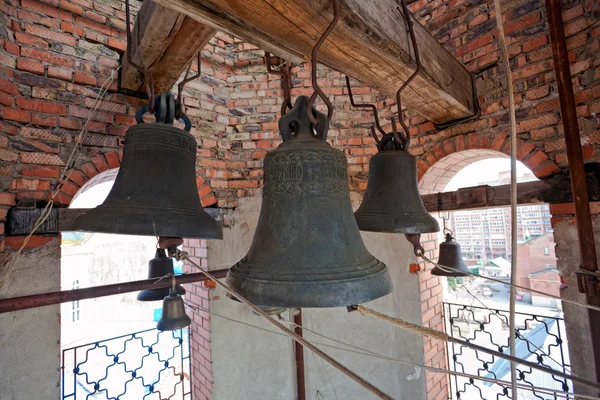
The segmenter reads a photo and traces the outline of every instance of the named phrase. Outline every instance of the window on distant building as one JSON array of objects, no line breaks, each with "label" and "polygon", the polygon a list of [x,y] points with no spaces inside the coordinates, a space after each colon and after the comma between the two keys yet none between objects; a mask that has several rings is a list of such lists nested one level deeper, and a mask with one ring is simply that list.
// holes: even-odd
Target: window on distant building
[{"label": "window on distant building", "polygon": [[548,247],[544,247],[544,255],[549,255],[550,253],[549,254],[549,249]]},{"label": "window on distant building", "polygon": [[550,264],[546,264],[546,269],[551,269],[552,267],[552,265]]}]

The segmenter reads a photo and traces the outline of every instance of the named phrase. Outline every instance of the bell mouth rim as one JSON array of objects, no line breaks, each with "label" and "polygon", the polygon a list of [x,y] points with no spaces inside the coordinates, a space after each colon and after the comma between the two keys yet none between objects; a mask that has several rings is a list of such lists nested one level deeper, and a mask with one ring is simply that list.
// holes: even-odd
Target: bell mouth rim
[{"label": "bell mouth rim", "polygon": [[[439,224],[424,208],[422,212],[405,212],[395,213],[387,211],[382,212],[368,211],[361,210],[362,205],[354,212],[354,216],[360,231],[410,234],[433,233],[439,232],[440,228]],[[407,226],[405,221],[408,219],[412,222],[412,226]],[[393,205],[390,209],[394,209]]]},{"label": "bell mouth rim", "polygon": [[[332,267],[325,265],[310,271],[310,276],[314,276],[318,279],[323,279],[324,276],[330,276],[330,280],[335,281],[340,281],[337,275],[347,276],[349,272],[355,272],[354,276],[348,278],[343,280],[350,281],[356,279],[364,279],[366,274],[372,275],[387,271],[388,269],[387,265],[373,256],[371,259],[361,264],[355,264],[342,267]],[[231,267],[228,273],[232,273],[240,277],[245,277],[250,273],[254,275],[259,275],[264,274],[268,276],[270,281],[276,280],[277,275],[287,277],[292,279],[284,280],[280,282],[296,282],[300,279],[307,276],[307,270],[301,270],[296,273],[287,270],[278,274],[276,266],[261,266],[247,262],[242,259]],[[255,278],[254,279],[260,280],[263,278]]]},{"label": "bell mouth rim", "polygon": [[[393,290],[393,283],[387,267],[382,270],[365,277],[341,281],[323,281],[317,282],[309,281],[299,282],[268,281],[260,279],[241,279],[235,276],[230,270],[226,279],[227,284],[251,302],[259,307],[302,308],[328,308],[341,307],[368,302],[390,294]],[[363,290],[371,284],[375,289],[368,293]],[[324,285],[315,285],[319,283],[324,283]],[[337,296],[330,296],[333,292]]]},{"label": "bell mouth rim", "polygon": [[[147,302],[164,300],[164,298],[169,296],[169,292],[170,288],[165,288],[148,289],[138,292],[136,299],[138,301]],[[180,285],[176,285],[176,290],[178,295],[185,295],[186,291],[184,287]],[[163,296],[161,295],[167,293]]]},{"label": "bell mouth rim", "polygon": [[434,267],[431,271],[431,274],[436,276],[457,277],[465,277],[470,275],[470,273],[464,272],[460,270],[455,270],[452,272],[447,272],[438,267]]},{"label": "bell mouth rim", "polygon": [[[202,214],[178,213],[186,217],[186,225],[193,225],[194,229],[187,228],[178,231],[172,220],[162,218],[156,218],[157,215],[162,215],[157,211],[153,212],[135,213],[128,213],[129,216],[133,215],[139,217],[134,220],[130,220],[125,224],[118,218],[125,214],[111,213],[106,213],[105,210],[116,209],[119,207],[105,206],[101,205],[76,218],[72,226],[72,231],[77,231],[114,234],[148,236],[167,236],[188,238],[211,239],[223,239],[223,230],[220,224],[203,210]],[[97,218],[92,228],[85,226],[92,224],[87,220],[91,218]],[[144,208],[147,212],[150,209]]]}]

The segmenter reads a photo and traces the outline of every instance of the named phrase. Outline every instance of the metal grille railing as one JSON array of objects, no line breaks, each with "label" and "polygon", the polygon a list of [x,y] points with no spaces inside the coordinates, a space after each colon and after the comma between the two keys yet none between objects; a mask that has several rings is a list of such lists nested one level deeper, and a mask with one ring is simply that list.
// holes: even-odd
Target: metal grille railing
[{"label": "metal grille railing", "polygon": [[[517,332],[516,349],[517,357],[560,371],[570,373],[570,368],[564,321],[558,314],[554,316],[545,316],[516,312],[516,328]],[[505,353],[509,353],[509,311],[449,303],[444,303],[445,316],[447,333],[454,337]],[[492,379],[510,381],[510,362],[466,347],[453,343],[448,345],[449,367],[453,370]],[[452,399],[484,400],[512,398],[510,387],[499,383],[494,383],[459,377],[451,377],[451,393]],[[518,384],[548,388],[559,391],[572,391],[572,382],[517,364]],[[551,395],[523,389],[518,392],[518,399],[536,400],[565,399],[564,395]]]},{"label": "metal grille railing", "polygon": [[189,333],[187,329],[161,332],[155,329],[151,329],[62,350],[62,399],[77,400],[87,399],[120,400],[138,400],[191,399],[190,348]]}]

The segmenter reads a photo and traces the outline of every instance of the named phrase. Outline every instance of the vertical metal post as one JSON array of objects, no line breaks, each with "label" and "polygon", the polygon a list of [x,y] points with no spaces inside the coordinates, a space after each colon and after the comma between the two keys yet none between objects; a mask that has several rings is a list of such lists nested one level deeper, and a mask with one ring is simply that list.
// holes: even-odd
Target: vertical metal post
[{"label": "vertical metal post", "polygon": [[[296,366],[297,388],[297,400],[306,400],[305,374],[304,361],[303,346],[299,342],[295,341],[295,352]],[[298,336],[302,337],[302,310],[298,309],[296,314],[294,316],[294,322],[295,326],[294,331]]]},{"label": "vertical metal post", "polygon": [[[546,7],[559,96],[561,111],[574,203],[580,253],[581,268],[592,273],[588,275],[584,274],[578,274],[579,287],[585,291],[587,303],[596,306],[600,306],[600,299],[597,288],[598,280],[593,274],[598,270],[594,237],[582,151],[569,63],[560,0],[546,0]],[[596,380],[600,383],[600,312],[587,309],[595,364],[595,372]]]}]

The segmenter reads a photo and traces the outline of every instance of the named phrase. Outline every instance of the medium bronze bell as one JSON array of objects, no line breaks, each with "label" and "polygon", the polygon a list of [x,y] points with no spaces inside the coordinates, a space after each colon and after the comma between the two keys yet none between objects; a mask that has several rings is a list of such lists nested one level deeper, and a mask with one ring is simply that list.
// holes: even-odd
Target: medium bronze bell
[{"label": "medium bronze bell", "polygon": [[[164,277],[168,275],[174,275],[174,271],[173,260],[166,256],[165,250],[161,249],[157,249],[156,252],[155,257],[149,261],[148,266],[149,271],[148,276],[149,279]],[[169,288],[165,287],[165,288],[148,289],[139,292],[137,298],[138,301],[155,301],[162,300],[169,295]],[[176,285],[176,293],[182,295],[186,293],[186,290],[180,285]]]},{"label": "medium bronze bell", "polygon": [[454,241],[450,233],[447,233],[445,242],[441,243],[439,247],[439,251],[438,264],[445,266],[454,271],[450,272],[436,266],[431,271],[431,275],[455,277],[461,277],[470,275],[470,269],[464,264],[460,247],[460,244]]},{"label": "medium bronze bell", "polygon": [[411,234],[419,234],[440,231],[438,222],[426,211],[419,193],[417,178],[416,158],[406,151],[390,149],[379,152],[370,158],[367,188],[361,205],[354,214],[360,230],[366,231]]},{"label": "medium bronze bell", "polygon": [[167,124],[156,123],[134,125],[127,131],[123,152],[123,160],[114,185],[103,204],[76,218],[73,224],[73,230],[121,234],[218,239],[222,239],[222,229],[219,223],[212,218],[203,210],[197,190],[195,168],[197,142],[190,133]]},{"label": "medium bronze bell", "polygon": [[250,248],[246,256],[231,268],[227,276],[227,283],[249,301],[261,307],[301,308],[308,307],[336,307],[363,303],[384,296],[392,291],[392,283],[386,266],[370,254],[364,244],[352,213],[349,195],[346,157],[342,152],[332,148],[326,141],[328,122],[327,116],[312,110],[319,122],[316,136],[307,114],[308,97],[298,97],[293,109],[280,119],[279,127],[283,142],[277,149],[268,153],[264,161],[264,181],[262,205],[256,231]]},{"label": "medium bronze bell", "polygon": [[172,289],[170,289],[169,294],[163,301],[163,306],[162,315],[157,324],[157,329],[161,331],[170,331],[185,328],[191,324],[191,320],[185,311],[185,305],[182,296],[178,294]]}]

